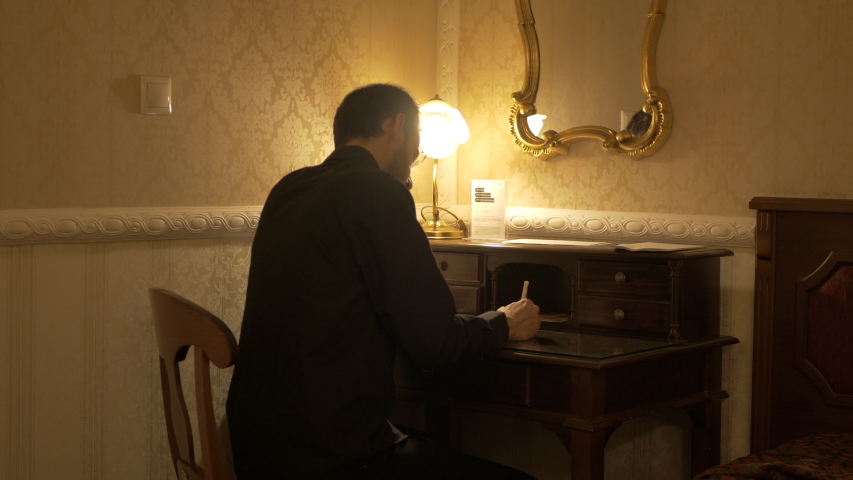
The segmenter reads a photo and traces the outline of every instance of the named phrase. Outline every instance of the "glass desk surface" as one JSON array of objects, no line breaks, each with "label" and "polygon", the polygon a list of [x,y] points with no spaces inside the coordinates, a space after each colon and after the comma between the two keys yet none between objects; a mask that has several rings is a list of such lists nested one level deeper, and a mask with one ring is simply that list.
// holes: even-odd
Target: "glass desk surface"
[{"label": "glass desk surface", "polygon": [[561,332],[545,330],[541,330],[534,339],[522,342],[511,342],[506,345],[506,349],[523,352],[542,353],[559,356],[597,359],[601,359],[687,344],[683,341],[673,342],[661,339],[624,337],[599,334],[576,332]]}]

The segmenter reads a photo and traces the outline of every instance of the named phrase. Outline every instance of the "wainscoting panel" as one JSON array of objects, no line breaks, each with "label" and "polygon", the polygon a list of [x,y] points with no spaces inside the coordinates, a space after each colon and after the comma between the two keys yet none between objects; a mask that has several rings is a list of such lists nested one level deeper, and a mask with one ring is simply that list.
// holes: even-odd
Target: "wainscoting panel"
[{"label": "wainscoting panel", "polygon": [[[23,245],[0,247],[0,388],[0,477],[12,480],[55,478],[95,480],[117,478],[174,479],[162,411],[156,346],[151,323],[147,289],[155,285],[169,288],[216,313],[238,334],[245,294],[251,238],[223,238],[217,239]],[[222,416],[231,372],[212,369],[218,418]],[[184,385],[190,401],[194,402],[191,358],[182,370],[187,380]]]},{"label": "wainscoting panel", "polygon": [[31,336],[31,355],[23,360],[30,363],[32,400],[29,420],[32,426],[31,449],[32,474],[34,478],[83,478],[82,426],[86,419],[84,412],[84,339],[86,246],[55,244],[34,247],[32,282],[33,288],[32,319],[28,331]]},{"label": "wainscoting panel", "polygon": [[[255,221],[226,228],[228,218],[257,218],[258,207],[222,209],[198,208],[121,212],[115,210],[75,212],[0,212],[0,372],[0,478],[15,480],[51,478],[106,480],[117,478],[174,480],[161,405],[158,357],[150,316],[148,288],[159,286],[173,290],[219,315],[239,337]],[[722,260],[721,332],[739,337],[742,343],[724,350],[724,385],[732,397],[723,403],[723,460],[729,460],[748,452],[754,251],[751,219],[687,218],[607,212],[551,211],[513,208],[514,225],[508,225],[513,236],[585,239],[598,236],[613,242],[644,240],[718,245],[732,249],[736,255]],[[457,448],[518,467],[544,480],[566,479],[570,459],[558,438],[535,422],[455,410],[452,415],[453,443]],[[607,479],[684,479],[689,461],[689,422],[683,412],[673,411],[625,422],[615,433],[606,448]],[[231,371],[212,370],[217,418],[223,418]],[[191,358],[182,369],[190,411],[195,411]],[[107,229],[112,225],[134,225],[158,225],[157,218],[169,218],[170,229]],[[647,230],[629,228],[635,218],[645,218]],[[558,219],[570,227],[562,232]]]},{"label": "wainscoting panel", "polygon": [[1,348],[8,353],[8,364],[4,365],[10,387],[6,394],[9,407],[4,422],[8,427],[8,464],[0,466],[0,471],[8,471],[9,480],[32,479],[32,418],[33,396],[32,386],[33,380],[32,364],[33,334],[31,326],[33,322],[33,247],[28,245],[16,247],[10,247],[4,256],[8,260],[8,296],[5,301],[9,308],[8,327],[9,334]]},{"label": "wainscoting panel", "polygon": [[18,392],[18,386],[13,390],[12,352],[11,341],[13,337],[12,308],[11,302],[13,273],[12,268],[12,248],[0,248],[0,477],[11,479],[15,473],[12,467],[12,446],[18,437],[17,432],[13,433],[12,426],[13,412],[13,391]]},{"label": "wainscoting panel", "polygon": [[85,311],[83,336],[84,374],[83,396],[84,404],[83,417],[85,421],[82,434],[83,442],[83,478],[95,480],[104,480],[105,447],[104,440],[104,409],[105,405],[104,386],[105,370],[104,351],[106,268],[106,243],[86,244],[85,299]]},{"label": "wainscoting panel", "polygon": [[159,405],[159,366],[146,290],[153,285],[155,253],[168,245],[168,242],[136,242],[107,244],[105,249],[104,330],[103,356],[100,360],[104,366],[102,387],[104,398],[104,454],[103,479],[118,478],[124,472],[133,471],[142,479],[166,479],[162,465],[170,463],[162,458],[169,448],[162,445],[166,441],[162,419],[155,416],[163,410]]}]

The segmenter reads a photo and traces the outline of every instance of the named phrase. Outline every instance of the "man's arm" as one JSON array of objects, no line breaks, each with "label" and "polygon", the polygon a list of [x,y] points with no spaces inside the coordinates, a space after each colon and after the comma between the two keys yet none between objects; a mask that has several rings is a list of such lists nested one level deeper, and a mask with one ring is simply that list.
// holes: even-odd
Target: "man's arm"
[{"label": "man's arm", "polygon": [[403,186],[391,189],[387,184],[365,189],[362,208],[371,213],[372,220],[359,222],[355,226],[353,241],[374,311],[377,317],[405,354],[423,366],[434,366],[483,357],[500,349],[509,338],[532,337],[538,329],[538,308],[529,301],[516,303],[507,308],[510,318],[503,312],[487,312],[479,316],[456,316],[454,300],[446,283],[438,268],[425,234],[413,215],[414,207],[410,196]]}]

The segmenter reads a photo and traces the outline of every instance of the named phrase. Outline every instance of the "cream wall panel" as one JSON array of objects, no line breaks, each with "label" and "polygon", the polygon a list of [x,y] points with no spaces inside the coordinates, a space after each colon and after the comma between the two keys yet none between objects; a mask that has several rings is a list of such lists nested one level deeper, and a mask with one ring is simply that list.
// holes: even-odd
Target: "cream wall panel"
[{"label": "cream wall panel", "polygon": [[32,471],[33,478],[83,478],[83,461],[84,380],[84,329],[85,247],[71,245],[47,245],[33,248],[32,356],[24,361],[31,361],[32,381],[32,429],[31,438],[33,466]]},{"label": "cream wall panel", "polygon": [[748,454],[750,450],[751,398],[752,378],[753,330],[755,263],[755,250],[751,248],[731,248],[735,255],[729,258],[723,263],[722,274],[724,289],[721,305],[721,332],[738,338],[741,342],[724,350],[724,368],[723,372],[724,386],[730,395],[729,399],[723,402],[723,438],[721,456],[725,459],[733,459]]},{"label": "cream wall panel", "polygon": [[159,394],[159,371],[147,295],[157,250],[154,246],[169,242],[130,242],[105,245],[105,249],[104,322],[103,373],[103,418],[104,454],[103,477],[109,479],[127,476],[132,472],[135,477],[148,479],[163,478],[164,466],[161,457],[168,449],[163,424],[155,418],[158,413],[162,414]]},{"label": "cream wall panel", "polygon": [[104,353],[105,306],[106,270],[106,244],[86,244],[84,308],[84,322],[82,352],[84,360],[84,389],[83,396],[84,406],[83,457],[83,479],[104,480],[105,447],[104,442],[104,408],[105,404],[104,389],[105,358]]},{"label": "cream wall panel", "polygon": [[33,381],[32,372],[33,332],[32,328],[33,312],[33,246],[28,246],[3,248],[9,252],[9,297],[8,304],[10,308],[8,349],[10,389],[6,393],[6,400],[9,406],[7,421],[9,437],[8,464],[3,467],[11,480],[30,479],[32,474],[33,460],[32,431]]},{"label": "cream wall panel", "polygon": [[12,479],[12,473],[11,445],[15,441],[12,431],[13,414],[12,409],[12,378],[13,374],[12,367],[13,335],[12,292],[13,273],[12,268],[13,250],[20,250],[20,247],[0,247],[0,413],[0,455],[0,473],[6,478]]}]

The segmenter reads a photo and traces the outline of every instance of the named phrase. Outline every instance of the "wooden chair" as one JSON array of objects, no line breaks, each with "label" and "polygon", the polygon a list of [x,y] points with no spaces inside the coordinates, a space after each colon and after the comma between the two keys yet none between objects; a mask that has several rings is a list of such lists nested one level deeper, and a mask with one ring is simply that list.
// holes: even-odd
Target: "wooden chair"
[{"label": "wooden chair", "polygon": [[[238,345],[230,329],[217,317],[203,308],[176,294],[165,289],[153,288],[149,292],[160,359],[161,384],[170,450],[178,480],[225,480],[229,478],[220,444],[214,415],[210,379],[209,361],[221,369],[233,365],[238,351]],[[196,402],[203,468],[196,463],[190,419],[181,385],[179,362],[185,360],[189,346],[194,346]]]}]

